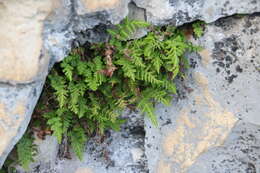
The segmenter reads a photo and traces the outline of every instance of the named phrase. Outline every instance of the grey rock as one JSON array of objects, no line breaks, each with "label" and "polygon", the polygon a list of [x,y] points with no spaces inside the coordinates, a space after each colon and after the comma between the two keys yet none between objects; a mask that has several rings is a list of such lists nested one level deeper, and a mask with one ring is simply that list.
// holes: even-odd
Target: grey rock
[{"label": "grey rock", "polygon": [[259,161],[260,152],[259,148],[260,144],[260,127],[252,124],[241,121],[234,128],[228,137],[222,147],[213,148],[208,151],[200,156],[194,164],[189,168],[188,173],[201,173],[234,172],[240,172],[255,173],[260,171],[260,159]]},{"label": "grey rock", "polygon": [[0,166],[3,164],[10,151],[12,150],[13,146],[17,143],[24,133],[29,122],[34,108],[36,104],[42,89],[43,82],[37,82],[29,84],[23,85],[20,84],[15,86],[12,86],[4,84],[0,84],[0,95],[1,101],[0,105],[2,110],[5,110],[5,112],[0,112],[0,136],[1,134],[0,146],[1,150],[0,155]]},{"label": "grey rock", "polygon": [[256,0],[251,0],[239,1],[239,3],[235,0],[159,0],[134,0],[137,6],[145,9],[146,11],[147,21],[154,23],[152,24],[157,24],[161,25],[171,23],[175,25],[181,25],[185,23],[191,22],[195,20],[202,20],[208,23],[213,22],[222,17],[229,16],[235,14],[247,14],[253,12],[259,12],[260,8],[260,2]]},{"label": "grey rock", "polygon": [[[260,18],[258,14],[245,17],[229,17],[215,22],[206,26],[204,35],[200,38],[192,41],[204,47],[199,54],[193,53],[187,55],[191,63],[192,68],[189,71],[184,81],[177,82],[180,88],[178,97],[177,95],[169,108],[161,105],[157,105],[157,114],[159,117],[159,128],[153,128],[149,120],[145,121],[146,132],[145,151],[148,161],[149,172],[156,172],[176,172],[180,173],[185,172],[193,173],[202,172],[216,172],[220,173],[245,171],[255,169],[258,173],[259,155],[257,149],[252,150],[258,143],[258,134],[257,130],[260,124],[259,114],[260,80],[259,65],[260,58],[259,54],[260,44],[259,36]],[[244,131],[245,136],[242,135],[232,138],[234,131]],[[241,151],[243,148],[252,152],[243,155]],[[226,144],[231,146],[232,150],[223,149]],[[235,126],[239,120],[243,121],[244,125]],[[252,132],[252,140],[248,137]]]},{"label": "grey rock", "polygon": [[215,69],[215,73],[212,72],[219,81],[213,82],[210,84],[215,87],[214,91],[222,101],[222,105],[228,108],[237,117],[253,124],[260,125],[259,113],[260,109],[257,99],[260,95],[260,83],[259,79],[260,75],[259,71],[260,63],[260,59],[259,55],[260,49],[260,38],[258,37],[260,30],[260,18],[259,14],[255,14],[248,17],[241,18],[233,18],[230,23],[231,18],[227,18],[214,24],[208,26],[205,36],[199,41],[205,48],[211,49],[212,60],[210,60],[211,68]]}]

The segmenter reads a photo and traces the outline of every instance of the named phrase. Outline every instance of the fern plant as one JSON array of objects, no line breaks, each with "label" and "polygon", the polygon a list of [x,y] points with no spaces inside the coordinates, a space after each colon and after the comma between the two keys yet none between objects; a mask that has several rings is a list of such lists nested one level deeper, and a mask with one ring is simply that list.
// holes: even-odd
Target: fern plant
[{"label": "fern plant", "polygon": [[204,32],[204,28],[205,22],[201,21],[197,21],[193,23],[192,26],[194,33],[195,37],[199,38],[200,37],[202,36]]},{"label": "fern plant", "polygon": [[[53,92],[55,97],[51,99],[52,104],[47,109],[49,112],[44,115],[50,128],[60,144],[64,135],[68,136],[73,150],[80,159],[82,159],[83,148],[88,136],[95,132],[99,134],[103,134],[105,129],[111,128],[118,131],[124,120],[120,119],[121,112],[126,108],[136,108],[148,116],[156,126],[157,120],[154,110],[155,103],[161,103],[169,105],[173,95],[176,94],[176,87],[173,81],[178,75],[183,77],[183,69],[188,67],[187,59],[183,56],[186,51],[196,51],[198,48],[187,41],[182,31],[172,26],[162,27],[152,27],[148,23],[140,21],[134,21],[126,19],[120,24],[116,25],[114,29],[107,30],[111,37],[108,42],[95,44],[75,49],[59,64],[55,66],[48,78],[51,88],[49,92]],[[139,28],[143,28],[149,26],[151,31],[145,37],[131,41],[131,36]]]},{"label": "fern plant", "polygon": [[37,145],[33,144],[33,139],[27,132],[21,139],[16,146],[17,150],[18,160],[19,164],[26,170],[30,169],[29,168],[30,163],[34,161],[34,157],[37,151],[36,146]]}]

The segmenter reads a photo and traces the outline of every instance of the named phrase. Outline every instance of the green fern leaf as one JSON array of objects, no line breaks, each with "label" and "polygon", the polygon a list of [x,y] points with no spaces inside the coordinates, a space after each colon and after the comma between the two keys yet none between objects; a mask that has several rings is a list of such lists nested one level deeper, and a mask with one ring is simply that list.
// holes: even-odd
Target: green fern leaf
[{"label": "green fern leaf", "polygon": [[68,93],[66,87],[67,89],[66,82],[61,76],[54,75],[50,75],[49,80],[50,78],[51,85],[55,90],[55,94],[60,107],[61,108],[65,105],[67,98]]},{"label": "green fern leaf", "polygon": [[27,134],[25,134],[18,143],[17,146],[18,161],[21,166],[26,170],[30,169],[29,168],[30,163],[34,161],[34,155],[35,155],[37,151],[36,146],[37,145],[33,144],[33,138],[31,137]]},{"label": "green fern leaf", "polygon": [[57,137],[58,143],[60,144],[62,140],[63,131],[63,127],[62,120],[60,117],[54,117],[50,118],[47,122],[47,123],[51,128],[52,132],[53,130],[53,135]]},{"label": "green fern leaf", "polygon": [[84,129],[79,126],[75,126],[72,131],[69,132],[69,135],[71,143],[72,148],[75,153],[80,160],[84,159],[83,158],[84,147],[87,140],[87,138],[85,134]]},{"label": "green fern leaf", "polygon": [[124,73],[124,76],[128,77],[133,80],[135,80],[135,74],[136,70],[135,67],[131,62],[124,58],[122,58],[118,60],[115,62],[115,64],[123,66],[122,67],[122,69]]},{"label": "green fern leaf", "polygon": [[163,64],[163,62],[161,58],[160,59],[160,55],[155,55],[152,60],[152,63],[155,69],[158,74],[160,73],[160,69]]},{"label": "green fern leaf", "polygon": [[192,25],[193,30],[195,35],[197,38],[202,36],[204,31],[203,30],[203,26],[205,23],[201,21],[196,21],[198,22],[194,22]]},{"label": "green fern leaf", "polygon": [[157,85],[161,85],[162,83],[163,82],[159,80],[155,77],[157,76],[153,74],[153,73],[146,70],[138,70],[137,73],[136,77],[140,80],[144,81],[151,84]]},{"label": "green fern leaf", "polygon": [[73,67],[68,64],[67,64],[63,62],[62,64],[61,62],[61,67],[63,67],[63,69],[62,70],[69,81],[72,81],[73,71]]},{"label": "green fern leaf", "polygon": [[154,112],[155,111],[154,108],[153,104],[147,100],[146,98],[144,99],[143,99],[139,102],[137,106],[142,112],[142,113],[146,113],[147,115],[151,121],[155,126],[158,126],[158,124],[156,116]]}]

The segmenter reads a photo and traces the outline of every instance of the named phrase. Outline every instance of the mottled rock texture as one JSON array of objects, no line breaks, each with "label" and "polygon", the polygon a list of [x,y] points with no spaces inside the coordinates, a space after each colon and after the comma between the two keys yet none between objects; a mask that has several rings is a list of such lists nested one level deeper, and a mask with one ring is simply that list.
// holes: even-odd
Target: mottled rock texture
[{"label": "mottled rock texture", "polygon": [[222,173],[227,172],[234,173],[239,171],[244,172],[249,169],[259,171],[259,152],[257,148],[259,137],[260,124],[259,119],[260,75],[259,69],[260,65],[260,42],[259,38],[260,18],[259,13],[245,18],[233,17],[225,18],[206,26],[206,30],[203,36],[194,42],[199,43],[204,49],[198,54],[190,54],[188,55],[193,67],[190,71],[187,78],[180,85],[180,96],[174,101],[172,106],[167,108],[162,106],[157,106],[157,113],[159,116],[160,127],[158,129],[151,127],[149,120],[146,123],[146,155],[148,159],[148,167],[151,172],[160,173],[200,173]]},{"label": "mottled rock texture", "polygon": [[232,15],[238,13],[244,14],[249,13],[253,11],[259,11],[260,5],[260,1],[256,0],[245,1],[229,0],[133,0],[138,7],[146,9],[147,20],[155,24],[164,24],[171,23],[177,25],[179,25],[196,20],[202,20],[209,23],[215,21],[219,18]]},{"label": "mottled rock texture", "polygon": [[219,147],[213,148],[202,154],[191,167],[186,171],[189,173],[207,173],[226,172],[230,172],[234,173],[238,172],[245,173],[256,173],[260,171],[260,159],[259,161],[260,152],[259,148],[260,142],[260,130],[259,126],[244,122],[239,122],[232,130],[230,134],[223,145]]},{"label": "mottled rock texture", "polygon": [[30,82],[34,80],[39,73],[41,76],[44,70],[45,74],[47,70],[46,67],[49,62],[49,58],[44,55],[48,53],[43,51],[43,43],[42,34],[44,30],[43,26],[43,22],[50,13],[53,7],[51,0],[39,1],[29,0],[25,1],[19,0],[5,0],[0,2],[0,23],[1,27],[0,32],[0,62],[1,60],[0,69],[0,81],[4,82],[23,83]]},{"label": "mottled rock texture", "polygon": [[[260,0],[243,0],[238,3],[234,0],[143,0],[14,0],[0,0],[0,7],[0,129],[0,167],[13,147],[22,136],[29,122],[32,112],[40,94],[46,75],[54,63],[63,59],[71,48],[87,41],[92,42],[104,41],[107,37],[104,31],[110,26],[119,22],[128,14],[134,18],[144,19],[154,24],[170,24],[179,25],[199,19],[212,22],[219,18],[237,13],[252,13],[260,11]],[[168,110],[173,115],[161,113],[162,108],[158,108],[158,112],[163,116],[170,116],[166,122],[175,122],[175,126],[165,125],[165,133],[161,133],[159,129],[157,137],[170,144],[161,144],[151,141],[160,151],[147,152],[149,156],[150,170],[156,170],[165,167],[165,170],[185,170],[194,163],[198,156],[210,147],[221,145],[231,129],[239,119],[249,123],[259,124],[257,101],[259,83],[257,74],[259,70],[259,40],[258,36],[259,19],[254,17],[237,20],[228,19],[215,23],[207,27],[207,34],[199,41],[207,49],[201,54],[202,59],[191,74],[189,79],[194,82],[186,84],[195,90],[190,95],[190,99],[182,100]],[[147,143],[151,140],[149,126],[146,127],[148,136]],[[177,131],[182,132],[184,136],[178,136]],[[134,150],[136,159],[140,155]],[[192,120],[190,111],[195,112]],[[189,146],[189,141],[193,142],[194,146]],[[187,149],[186,155],[180,155]],[[155,157],[150,155],[159,152]],[[177,142],[171,139],[177,137]],[[93,170],[86,168],[89,173]],[[191,55],[194,60],[196,55]],[[165,154],[166,158],[161,158]],[[174,161],[175,166],[171,166]]]}]

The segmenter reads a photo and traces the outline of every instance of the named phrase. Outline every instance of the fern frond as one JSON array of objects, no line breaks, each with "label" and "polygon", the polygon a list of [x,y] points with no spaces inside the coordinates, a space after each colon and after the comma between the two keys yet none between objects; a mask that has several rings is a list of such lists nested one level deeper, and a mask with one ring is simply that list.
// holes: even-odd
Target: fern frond
[{"label": "fern frond", "polygon": [[63,128],[62,119],[59,117],[54,117],[50,118],[47,122],[47,123],[50,127],[53,132],[53,135],[57,137],[58,143],[61,144],[63,132]]},{"label": "fern frond", "polygon": [[88,69],[88,67],[87,63],[83,62],[84,61],[79,61],[79,64],[78,62],[76,69],[77,67],[77,72],[79,75],[90,76],[91,76],[91,71],[92,70]]},{"label": "fern frond", "polygon": [[170,81],[166,79],[164,79],[162,85],[161,85],[164,89],[168,90],[171,94],[176,94],[177,93],[175,83],[174,85],[173,81]]},{"label": "fern frond", "polygon": [[63,134],[67,134],[68,131],[72,124],[72,118],[73,114],[70,112],[66,112],[61,116],[60,114],[60,116],[62,120],[62,132]]},{"label": "fern frond", "polygon": [[33,144],[33,138],[27,134],[25,134],[20,140],[17,145],[17,149],[18,159],[19,164],[26,170],[30,169],[29,168],[30,163],[34,161],[34,157],[37,151],[36,146],[37,145]]},{"label": "fern frond", "polygon": [[138,70],[137,73],[136,77],[140,80],[147,82],[147,83],[159,85],[162,84],[162,81],[161,81],[156,78],[156,74],[155,76],[153,73],[146,70]]},{"label": "fern frond", "polygon": [[192,26],[195,36],[198,38],[202,36],[204,31],[203,30],[203,25],[206,23],[201,21],[197,21],[193,23]]},{"label": "fern frond", "polygon": [[126,109],[127,103],[126,101],[123,97],[117,100],[115,100],[115,103],[114,103],[117,108],[118,109],[122,109],[122,111],[125,107]]},{"label": "fern frond", "polygon": [[97,73],[94,74],[94,78],[98,85],[99,86],[104,82],[106,81],[106,78],[104,74],[102,73],[97,72]]},{"label": "fern frond", "polygon": [[145,28],[150,26],[150,24],[144,21],[136,20],[132,20],[131,23],[133,25],[136,27],[141,28]]},{"label": "fern frond", "polygon": [[77,114],[79,118],[80,118],[84,117],[87,112],[89,112],[89,108],[88,110],[86,99],[85,99],[82,97],[80,97],[78,101],[78,106],[79,104],[78,108],[79,106],[78,113],[79,114]]},{"label": "fern frond", "polygon": [[62,70],[69,81],[72,81],[73,73],[73,67],[72,66],[68,64],[63,62],[62,64],[61,62],[61,66],[63,69]]},{"label": "fern frond", "polygon": [[155,89],[152,91],[152,98],[156,100],[157,102],[162,103],[165,105],[169,106],[170,105],[171,97],[169,97],[167,92],[165,90]]},{"label": "fern frond", "polygon": [[94,79],[94,77],[90,78],[86,78],[85,81],[87,84],[87,85],[91,90],[96,91],[97,90],[99,85],[97,80]]},{"label": "fern frond", "polygon": [[143,61],[141,55],[142,57],[142,54],[137,52],[138,51],[134,51],[133,55],[132,53],[131,56],[133,60],[132,62],[137,66],[140,67],[145,67],[145,65]]},{"label": "fern frond", "polygon": [[68,93],[66,87],[67,89],[66,82],[61,76],[54,75],[50,75],[49,80],[50,78],[51,86],[54,88],[55,92],[56,98],[59,104],[60,109],[61,108],[65,105],[67,98]]},{"label": "fern frond", "polygon": [[161,58],[160,59],[160,54],[158,54],[154,56],[152,60],[152,62],[153,66],[158,74],[160,73],[161,66],[163,65],[163,62]]},{"label": "fern frond", "polygon": [[76,114],[78,113],[78,102],[80,94],[76,84],[71,83],[69,86],[70,94],[70,101],[68,105],[68,108],[73,112]]},{"label": "fern frond", "polygon": [[122,68],[122,69],[124,73],[124,76],[128,77],[133,80],[135,80],[135,75],[136,71],[135,67],[131,62],[124,58],[122,58],[118,60],[114,63],[123,67]]},{"label": "fern frond", "polygon": [[86,136],[83,128],[79,126],[75,126],[72,130],[73,131],[70,131],[68,135],[69,135],[71,143],[72,148],[75,153],[80,160],[84,159],[83,158],[84,147],[87,140],[87,137]]},{"label": "fern frond", "polygon": [[147,99],[145,98],[141,100],[140,100],[137,106],[141,111],[142,113],[146,113],[149,118],[154,125],[157,126],[158,124],[156,116],[154,112],[155,111],[154,108],[153,104]]},{"label": "fern frond", "polygon": [[93,59],[93,60],[95,68],[95,71],[98,71],[103,69],[104,67],[104,65],[101,59],[101,56],[98,56]]},{"label": "fern frond", "polygon": [[148,28],[146,27],[150,26],[147,22],[134,20],[130,20],[127,18],[125,18],[121,24],[116,25],[116,29],[111,29],[107,30],[110,35],[114,38],[119,39],[117,40],[124,41],[129,40],[134,33],[140,28]]},{"label": "fern frond", "polygon": [[62,87],[62,88],[56,91],[55,94],[57,95],[57,99],[59,103],[59,105],[61,108],[65,105],[67,98],[68,93],[66,89]]}]

